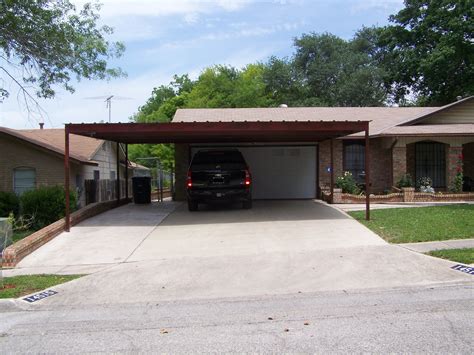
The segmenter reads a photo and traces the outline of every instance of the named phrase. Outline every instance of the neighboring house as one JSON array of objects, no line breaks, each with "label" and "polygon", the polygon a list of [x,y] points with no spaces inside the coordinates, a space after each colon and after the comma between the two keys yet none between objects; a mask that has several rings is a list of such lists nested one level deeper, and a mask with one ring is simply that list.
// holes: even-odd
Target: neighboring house
[{"label": "neighboring house", "polygon": [[[12,191],[19,195],[26,191],[41,186],[64,185],[64,154],[65,134],[64,129],[42,129],[18,130],[0,127],[0,191]],[[117,180],[117,164],[116,143],[82,136],[70,135],[70,156],[71,170],[70,179],[71,187],[78,192],[79,202],[82,207],[85,203],[85,180]],[[120,180],[125,178],[125,153],[120,148]],[[130,170],[129,177],[133,177],[133,170]]]},{"label": "neighboring house", "polygon": [[[446,191],[452,186],[458,167],[458,161],[461,154],[464,158],[464,173],[467,190],[474,177],[474,97],[470,97],[442,107],[332,107],[201,109],[178,109],[172,122],[221,122],[318,121],[370,120],[370,159],[372,192],[379,193],[390,190],[408,172],[415,180],[426,176],[432,178],[435,191]],[[226,147],[235,147],[242,151],[252,173],[254,198],[269,199],[313,198],[320,196],[321,189],[326,189],[330,183],[330,140],[312,143],[232,144],[220,144]],[[337,139],[333,141],[334,157],[334,172],[336,177],[341,176],[344,171],[350,171],[362,184],[364,180],[365,147],[363,132]],[[184,198],[184,182],[189,161],[193,154],[204,147],[215,147],[217,144],[176,144],[176,196],[180,199]]]}]

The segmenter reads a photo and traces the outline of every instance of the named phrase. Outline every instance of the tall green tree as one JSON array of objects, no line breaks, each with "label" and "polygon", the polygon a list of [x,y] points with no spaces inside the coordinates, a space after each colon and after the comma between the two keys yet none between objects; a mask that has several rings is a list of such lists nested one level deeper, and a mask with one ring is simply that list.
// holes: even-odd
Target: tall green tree
[{"label": "tall green tree", "polygon": [[[30,94],[27,88],[34,86],[36,97],[51,98],[55,96],[55,86],[59,86],[73,93],[72,79],[104,79],[124,75],[120,68],[110,68],[107,62],[110,58],[121,56],[125,48],[121,42],[110,42],[105,38],[113,32],[111,27],[98,25],[100,7],[99,3],[87,3],[79,10],[68,0],[0,0],[0,69],[3,78],[7,77],[15,82],[25,94],[34,100],[34,94]],[[8,88],[0,86],[0,99],[5,99],[9,94]]]},{"label": "tall green tree", "polygon": [[304,87],[302,77],[292,61],[286,58],[281,59],[274,56],[272,56],[265,65],[262,77],[265,85],[265,91],[271,101],[272,106],[277,106],[281,104],[286,104],[290,106],[302,106],[304,99],[308,97]]},{"label": "tall green tree", "polygon": [[330,106],[383,106],[386,98],[386,92],[384,87],[383,72],[367,51],[359,46],[359,42],[351,41],[346,41],[334,35],[326,33],[322,34],[310,33],[312,34],[304,34],[300,37],[295,39],[296,52],[294,58],[294,64],[296,68],[302,74],[306,97],[304,101],[319,105]]},{"label": "tall green tree", "polygon": [[386,85],[392,87],[392,94],[396,103],[405,100],[408,95],[414,97],[419,104],[441,105],[455,101],[457,96],[465,96],[474,94],[474,0],[405,0],[405,8],[389,18],[393,25],[385,27],[380,38],[380,45],[385,51],[384,64],[390,74]]}]

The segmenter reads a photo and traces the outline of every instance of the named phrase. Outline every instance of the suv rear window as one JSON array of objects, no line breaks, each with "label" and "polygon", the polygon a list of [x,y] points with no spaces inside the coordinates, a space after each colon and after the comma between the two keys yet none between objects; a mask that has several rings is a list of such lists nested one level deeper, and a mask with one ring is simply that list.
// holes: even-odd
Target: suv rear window
[{"label": "suv rear window", "polygon": [[208,151],[204,152],[200,152],[196,153],[192,161],[192,165],[199,164],[197,165],[208,164],[221,164],[228,163],[241,164],[245,164],[242,154],[238,151]]}]

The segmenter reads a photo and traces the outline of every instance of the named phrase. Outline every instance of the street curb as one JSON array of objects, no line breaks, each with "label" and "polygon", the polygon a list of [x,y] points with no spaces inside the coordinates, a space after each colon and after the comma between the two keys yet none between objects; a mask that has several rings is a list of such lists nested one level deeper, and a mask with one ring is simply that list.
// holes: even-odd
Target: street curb
[{"label": "street curb", "polygon": [[24,311],[25,309],[20,303],[20,301],[14,298],[9,298],[5,299],[0,299],[0,313],[7,312],[11,312]]}]

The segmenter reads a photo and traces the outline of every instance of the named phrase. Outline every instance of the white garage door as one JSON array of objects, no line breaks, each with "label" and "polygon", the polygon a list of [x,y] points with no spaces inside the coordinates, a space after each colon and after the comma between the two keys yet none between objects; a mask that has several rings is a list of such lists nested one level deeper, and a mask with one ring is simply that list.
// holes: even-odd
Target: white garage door
[{"label": "white garage door", "polygon": [[[260,147],[247,147],[239,146],[238,148],[243,154],[252,174],[253,188],[253,199],[297,199],[314,198],[316,195],[316,147],[312,146],[282,146]],[[192,151],[193,155],[200,148],[194,147]]]},{"label": "white garage door", "polygon": [[316,148],[313,146],[280,146],[276,147],[240,147],[238,148],[243,154],[250,168],[253,181],[253,199],[283,199],[306,198],[314,198],[316,195]]}]

